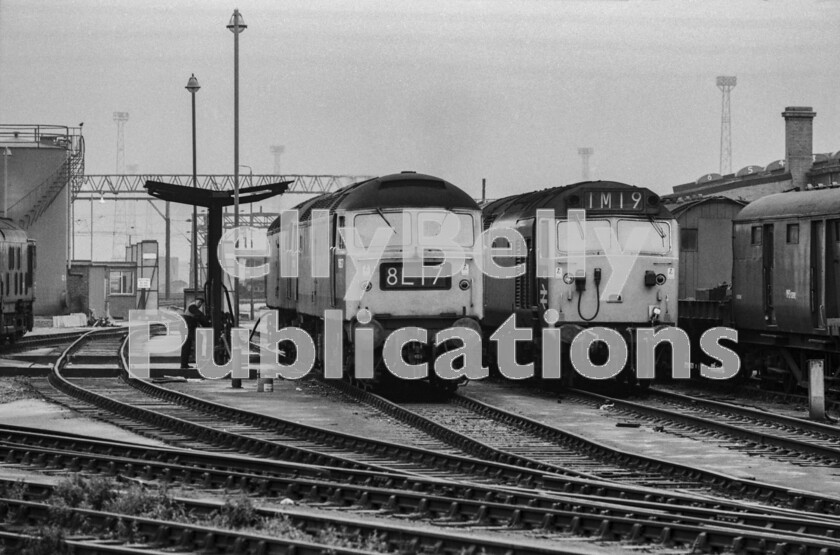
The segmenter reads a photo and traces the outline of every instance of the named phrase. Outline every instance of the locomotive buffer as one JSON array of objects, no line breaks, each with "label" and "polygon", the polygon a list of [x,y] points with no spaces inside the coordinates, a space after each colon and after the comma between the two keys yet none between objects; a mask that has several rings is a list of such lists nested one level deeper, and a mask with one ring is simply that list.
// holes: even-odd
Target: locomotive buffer
[{"label": "locomotive buffer", "polygon": [[[204,284],[204,292],[209,288],[210,294],[204,299],[207,303],[217,345],[221,338],[225,338],[229,346],[229,323],[223,312],[223,281],[222,268],[218,259],[217,248],[223,232],[223,208],[235,204],[234,191],[216,191],[147,180],[144,186],[151,196],[165,201],[207,208],[208,212],[207,246],[208,258],[208,266],[207,270],[208,282]],[[287,190],[292,181],[275,183],[239,189],[239,204],[246,204],[261,201],[283,193]]]}]

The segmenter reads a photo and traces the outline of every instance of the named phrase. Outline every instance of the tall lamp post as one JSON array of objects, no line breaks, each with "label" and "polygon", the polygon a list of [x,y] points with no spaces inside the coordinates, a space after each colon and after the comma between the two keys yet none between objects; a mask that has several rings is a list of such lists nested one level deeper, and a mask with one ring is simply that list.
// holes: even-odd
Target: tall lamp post
[{"label": "tall lamp post", "polygon": [[[234,173],[234,227],[238,228],[239,222],[239,34],[247,28],[243,18],[238,9],[235,9],[226,28],[234,34],[234,164],[235,168]],[[234,278],[234,315],[234,326],[238,326],[239,322],[239,292],[238,290],[239,282],[238,278]]]},{"label": "tall lamp post", "polygon": [[[195,102],[196,93],[201,88],[196,78],[193,73],[188,81],[186,88],[191,94],[192,114],[192,175],[193,187],[197,189],[197,169],[196,146],[196,106]],[[197,248],[197,208],[193,204],[192,223],[192,240],[191,259],[192,273],[193,275],[192,286],[194,298],[198,297],[198,270],[197,265],[198,261]]]},{"label": "tall lamp post", "polygon": [[[248,237],[250,240],[250,245],[245,244],[247,248],[253,248],[253,202],[250,205],[250,212],[249,225],[250,227]],[[254,311],[253,278],[250,278],[251,282],[249,287],[250,297],[250,320],[254,321]],[[249,169],[249,175],[248,186],[253,188],[253,170],[249,165],[240,164],[240,166]]]},{"label": "tall lamp post", "polygon": [[5,147],[3,151],[4,165],[3,197],[2,201],[3,203],[3,213],[2,215],[5,219],[7,216],[8,204],[8,191],[9,187],[8,180],[8,158],[13,155],[9,147]]}]

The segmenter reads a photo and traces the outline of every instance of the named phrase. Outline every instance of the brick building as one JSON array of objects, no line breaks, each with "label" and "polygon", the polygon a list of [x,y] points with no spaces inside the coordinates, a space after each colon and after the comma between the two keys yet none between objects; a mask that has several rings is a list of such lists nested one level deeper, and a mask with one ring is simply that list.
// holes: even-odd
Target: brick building
[{"label": "brick building", "polygon": [[736,173],[722,176],[718,174],[706,174],[694,182],[675,186],[671,195],[666,196],[666,201],[679,202],[713,196],[721,196],[749,202],[760,197],[793,189],[803,190],[809,188],[839,186],[840,182],[840,152],[823,154],[813,154],[813,121],[816,114],[811,107],[787,107],[782,114],[785,120],[785,158],[772,162],[766,166],[747,166]]}]

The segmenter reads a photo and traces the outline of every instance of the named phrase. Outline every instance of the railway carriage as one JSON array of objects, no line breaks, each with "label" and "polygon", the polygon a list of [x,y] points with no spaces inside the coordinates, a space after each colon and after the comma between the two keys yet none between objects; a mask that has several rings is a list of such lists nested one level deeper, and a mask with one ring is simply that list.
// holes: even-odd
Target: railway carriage
[{"label": "railway carriage", "polygon": [[34,324],[33,309],[35,281],[34,283],[36,255],[35,241],[28,239],[27,234],[9,219],[0,218],[0,339],[12,341],[32,330]]},{"label": "railway carriage", "polygon": [[[472,252],[481,230],[481,212],[476,202],[457,186],[436,177],[408,172],[375,178],[348,186],[336,192],[320,195],[297,206],[298,224],[285,229],[280,217],[269,229],[271,268],[268,280],[268,306],[279,311],[281,324],[298,326],[308,331],[315,340],[320,354],[324,341],[324,316],[327,310],[341,310],[344,338],[346,369],[352,367],[355,331],[358,326],[374,328],[375,382],[391,379],[381,360],[382,345],[396,329],[413,326],[428,330],[429,343],[408,342],[403,348],[403,360],[410,364],[433,362],[435,332],[452,327],[468,327],[480,334],[479,322],[483,315],[483,279]],[[453,225],[459,229],[453,243],[465,254],[460,269],[445,266],[441,252],[445,247],[432,248],[420,240],[420,231],[434,235],[434,230]],[[351,256],[354,250],[370,249],[377,229],[392,230],[380,260]],[[313,274],[313,258],[317,257],[327,251],[329,267]],[[285,264],[297,264],[297,277],[282,277],[281,266]],[[450,390],[454,384],[438,380],[430,363],[429,379]],[[327,220],[315,221],[316,210],[326,211]],[[435,267],[430,271],[414,272],[422,264]]]},{"label": "railway carriage", "polygon": [[[563,343],[567,344],[582,330],[596,326],[611,328],[621,333],[632,349],[633,342],[632,331],[636,328],[670,326],[677,322],[678,229],[676,221],[657,195],[648,189],[611,181],[585,182],[507,197],[487,204],[483,209],[484,229],[513,228],[525,239],[513,263],[525,263],[525,272],[513,280],[485,276],[485,317],[483,323],[488,332],[495,329],[514,312],[517,325],[533,329],[533,343],[523,346],[523,357],[538,360],[540,353],[540,329],[547,325],[562,326]],[[551,233],[556,234],[556,265],[541,278],[537,272],[537,210],[553,210],[555,219]],[[494,247],[513,247],[505,238],[494,238]],[[624,375],[632,382],[634,374],[629,364]],[[575,265],[575,254],[584,258],[584,265]]]},{"label": "railway carriage", "polygon": [[835,377],[840,367],[840,187],[816,190],[794,191],[765,196],[747,205],[733,221],[733,248],[732,325],[738,330],[743,366],[749,372],[757,369],[759,377],[784,381],[788,388],[807,382],[808,359],[820,359],[826,362],[826,375]]}]

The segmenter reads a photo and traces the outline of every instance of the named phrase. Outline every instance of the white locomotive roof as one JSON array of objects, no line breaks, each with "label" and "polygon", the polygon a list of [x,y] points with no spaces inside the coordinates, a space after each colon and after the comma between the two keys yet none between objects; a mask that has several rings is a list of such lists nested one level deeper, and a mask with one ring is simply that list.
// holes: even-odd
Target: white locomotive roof
[{"label": "white locomotive roof", "polygon": [[7,242],[26,243],[27,241],[27,234],[10,219],[0,217],[0,239]]}]

